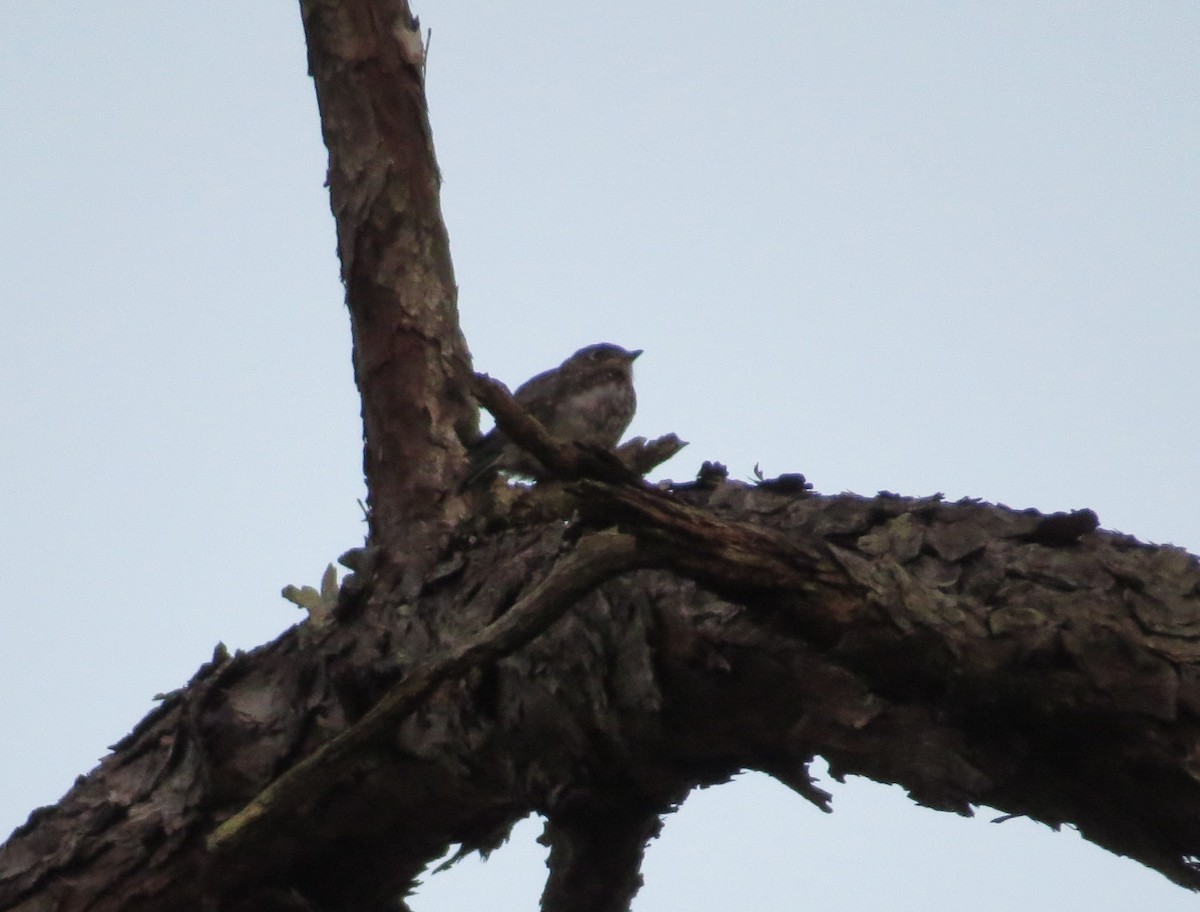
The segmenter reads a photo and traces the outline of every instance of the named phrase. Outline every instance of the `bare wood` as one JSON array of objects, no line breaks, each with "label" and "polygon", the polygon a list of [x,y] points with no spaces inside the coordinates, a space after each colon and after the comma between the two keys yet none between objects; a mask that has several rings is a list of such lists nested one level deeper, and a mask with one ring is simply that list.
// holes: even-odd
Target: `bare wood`
[{"label": "bare wood", "polygon": [[642,437],[636,437],[619,445],[615,451],[617,458],[639,476],[644,475],[676,455],[688,444],[672,432],[649,441]]}]

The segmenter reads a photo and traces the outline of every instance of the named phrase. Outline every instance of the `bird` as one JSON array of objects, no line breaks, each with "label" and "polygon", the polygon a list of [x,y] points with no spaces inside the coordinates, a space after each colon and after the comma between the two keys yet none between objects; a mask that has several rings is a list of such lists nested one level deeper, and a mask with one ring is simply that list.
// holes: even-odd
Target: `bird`
[{"label": "bird", "polygon": [[[555,368],[536,375],[516,389],[513,398],[553,436],[574,442],[611,448],[618,442],[634,416],[636,405],[632,366],[642,350],[627,350],[612,343],[598,343],[580,349]],[[496,427],[470,448],[468,470],[464,485],[469,485],[493,470],[536,479],[544,473],[542,466],[510,440]]]}]

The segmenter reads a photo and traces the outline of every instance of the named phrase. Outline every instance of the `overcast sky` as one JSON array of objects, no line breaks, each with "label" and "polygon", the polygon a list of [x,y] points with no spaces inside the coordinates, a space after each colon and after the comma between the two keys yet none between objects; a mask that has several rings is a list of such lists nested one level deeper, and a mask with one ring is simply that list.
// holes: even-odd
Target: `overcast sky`
[{"label": "overcast sky", "polygon": [[[692,444],[660,474],[684,480],[707,458],[726,463],[735,477],[803,471],[819,490],[967,496],[1047,510],[1093,507],[1105,527],[1200,550],[1196,351],[1200,350],[1200,5],[1182,2],[667,2],[630,4],[413,0],[432,36],[428,86],[465,330],[478,367],[515,384],[594,340],[640,348],[636,434],[678,433]],[[1,755],[0,828],[6,833],[39,804],[52,803],[151,707],[153,694],[181,686],[219,642],[250,649],[300,619],[278,589],[317,581],[326,563],[362,539],[360,429],[315,102],[295,2],[5,0],[0,42],[0,299],[4,305],[0,411]],[[636,912],[743,910],[1185,910],[1198,900],[1136,864],[1026,821],[965,820],[916,808],[899,790],[858,782],[837,788],[830,817],[761,776],[694,795],[651,848]],[[533,821],[484,866],[472,859],[433,879],[411,902],[417,912],[535,909],[545,868]]]}]

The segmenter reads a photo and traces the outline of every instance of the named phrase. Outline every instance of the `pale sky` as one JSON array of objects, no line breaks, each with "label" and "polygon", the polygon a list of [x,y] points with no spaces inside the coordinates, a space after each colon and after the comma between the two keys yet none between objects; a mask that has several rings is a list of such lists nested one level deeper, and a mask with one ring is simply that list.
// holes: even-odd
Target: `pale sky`
[{"label": "pale sky", "polygon": [[[734,477],[803,471],[821,492],[945,493],[1049,510],[1093,507],[1104,527],[1200,550],[1196,351],[1200,350],[1200,5],[1188,2],[782,3],[648,0],[622,8],[580,3],[413,0],[432,37],[428,83],[464,327],[478,367],[515,384],[594,340],[640,348],[636,434],[676,433],[693,443],[660,474],[686,480],[706,458],[727,463]],[[8,595],[0,620],[1,831],[57,798],[151,707],[153,694],[183,685],[218,642],[250,649],[301,618],[278,589],[317,581],[326,563],[362,539],[360,429],[318,123],[296,2],[6,0],[0,42],[0,298],[5,304],[0,412],[0,581]],[[695,794],[650,850],[636,912],[756,910],[1186,910],[1198,899],[1132,862],[1022,820],[993,826],[988,809],[970,821],[917,808],[896,789],[856,782],[837,788],[829,817],[762,776]],[[472,859],[433,879],[410,902],[417,912],[535,909],[545,869],[532,821],[485,865]]]}]

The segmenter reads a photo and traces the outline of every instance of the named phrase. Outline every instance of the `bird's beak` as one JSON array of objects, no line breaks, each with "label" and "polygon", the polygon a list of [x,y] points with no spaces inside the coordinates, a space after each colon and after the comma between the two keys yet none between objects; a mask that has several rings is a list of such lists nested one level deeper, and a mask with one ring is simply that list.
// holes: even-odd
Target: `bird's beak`
[{"label": "bird's beak", "polygon": [[643,352],[643,350],[633,350],[628,353],[630,361],[636,360]]}]

